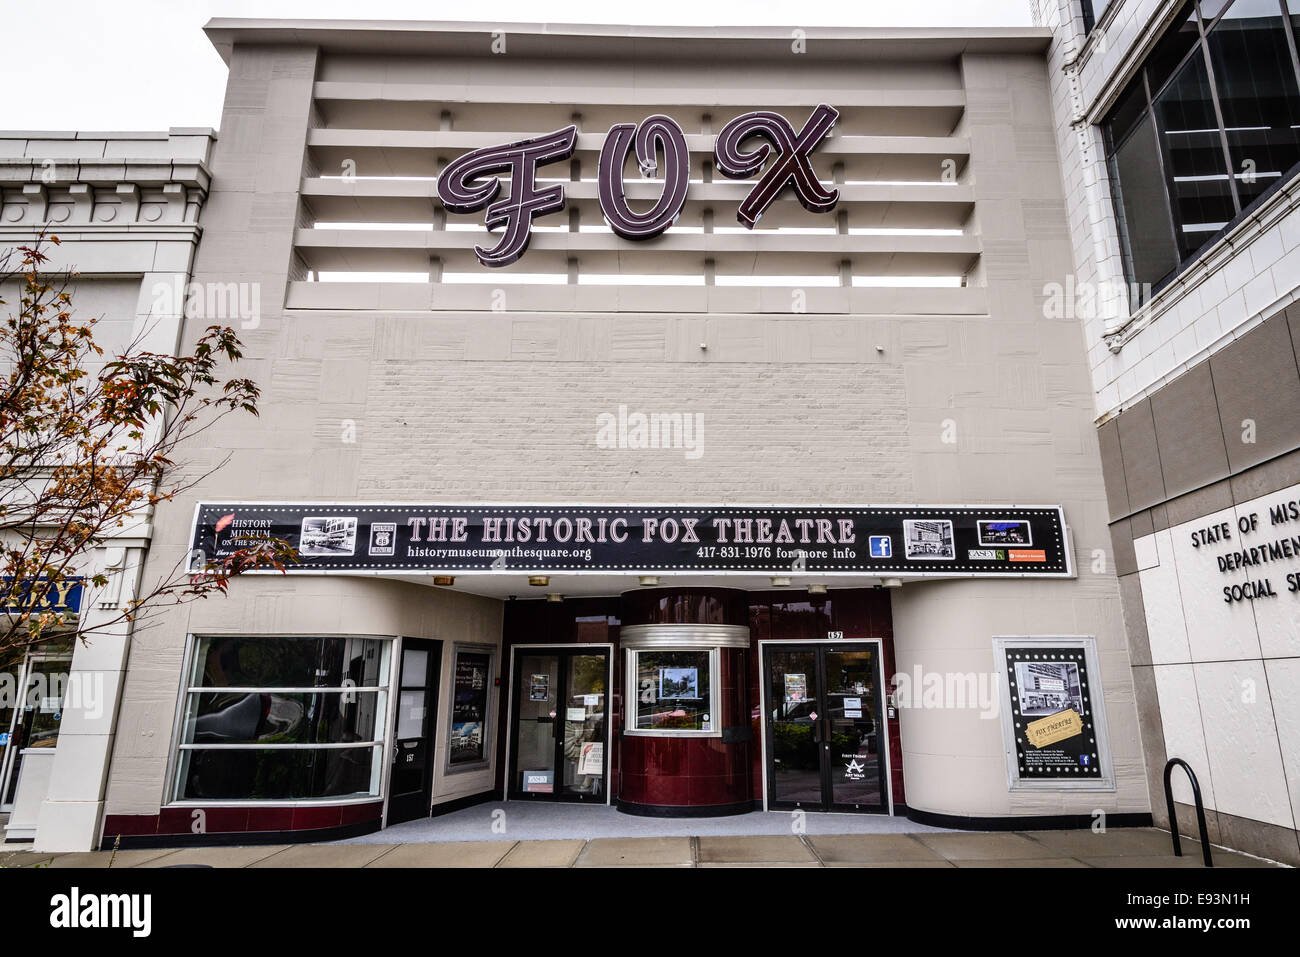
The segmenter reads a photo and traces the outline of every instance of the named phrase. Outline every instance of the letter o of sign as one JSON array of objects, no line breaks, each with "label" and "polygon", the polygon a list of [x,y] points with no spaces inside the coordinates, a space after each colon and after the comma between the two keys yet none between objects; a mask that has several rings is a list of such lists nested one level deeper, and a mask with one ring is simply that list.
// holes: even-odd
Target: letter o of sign
[{"label": "letter o of sign", "polygon": [[[661,234],[675,222],[683,208],[689,184],[689,153],[683,131],[675,121],[665,115],[653,115],[638,124],[616,124],[610,128],[600,154],[598,178],[598,198],[605,219],[615,233],[629,240],[645,240]],[[659,200],[645,213],[634,212],[627,203],[623,175],[624,161],[634,137],[638,164],[644,176],[650,177],[657,169],[657,152],[661,150],[664,156],[664,185]]]}]

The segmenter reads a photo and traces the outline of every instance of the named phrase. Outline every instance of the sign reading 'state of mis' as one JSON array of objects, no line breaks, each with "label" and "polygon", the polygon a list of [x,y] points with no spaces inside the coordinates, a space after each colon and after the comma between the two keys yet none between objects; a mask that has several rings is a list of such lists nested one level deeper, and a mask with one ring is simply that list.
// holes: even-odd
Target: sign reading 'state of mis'
[{"label": "sign reading 'state of mis'", "polygon": [[300,559],[289,571],[556,572],[797,572],[962,575],[1070,576],[1071,572],[1060,507],[817,507],[516,505],[203,503],[195,510],[190,571],[273,538],[289,542]]}]

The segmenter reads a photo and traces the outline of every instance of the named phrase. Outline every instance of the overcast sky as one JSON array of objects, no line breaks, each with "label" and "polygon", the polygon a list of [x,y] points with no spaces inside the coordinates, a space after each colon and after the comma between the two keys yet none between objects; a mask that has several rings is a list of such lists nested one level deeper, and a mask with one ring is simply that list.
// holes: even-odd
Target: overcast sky
[{"label": "overcast sky", "polygon": [[705,2],[698,0],[659,0],[652,4],[628,2],[616,5],[604,0],[494,0],[489,4],[456,4],[459,16],[448,13],[452,5],[431,0],[187,0],[37,0],[0,0],[9,34],[0,68],[5,93],[0,111],[0,130],[163,130],[172,126],[219,126],[227,70],[200,28],[212,17],[246,17],[316,19],[490,19],[494,22],[627,22],[639,24],[829,26],[1030,26],[1029,0],[908,0],[901,2],[827,0],[817,5],[780,0]]}]

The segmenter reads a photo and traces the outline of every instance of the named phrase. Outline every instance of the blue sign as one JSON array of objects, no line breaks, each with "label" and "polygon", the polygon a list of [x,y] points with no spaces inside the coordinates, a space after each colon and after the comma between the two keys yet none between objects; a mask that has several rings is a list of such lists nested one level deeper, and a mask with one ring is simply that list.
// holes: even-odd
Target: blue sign
[{"label": "blue sign", "polygon": [[873,558],[892,558],[892,540],[890,536],[884,535],[875,535],[869,537],[869,555]]},{"label": "blue sign", "polygon": [[0,581],[0,593],[3,597],[2,610],[29,609],[39,611],[51,611],[78,614],[81,606],[83,578],[67,578],[46,584],[44,588],[34,587],[31,581],[23,581],[15,587],[12,576],[4,576]]},{"label": "blue sign", "polygon": [[7,733],[0,733],[0,747],[9,745],[10,734],[6,732]]}]

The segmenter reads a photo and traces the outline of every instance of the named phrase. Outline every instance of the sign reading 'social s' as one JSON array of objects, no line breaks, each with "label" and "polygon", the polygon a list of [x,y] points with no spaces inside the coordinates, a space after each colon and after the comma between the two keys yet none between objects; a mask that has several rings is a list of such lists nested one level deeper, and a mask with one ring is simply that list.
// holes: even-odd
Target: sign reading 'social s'
[{"label": "sign reading 'social s'", "polygon": [[[577,144],[577,126],[570,126],[544,135],[470,151],[449,164],[438,177],[437,192],[446,209],[463,215],[486,209],[485,227],[502,231],[493,247],[475,246],[475,253],[484,266],[501,267],[515,262],[527,251],[533,218],[562,210],[566,202],[562,184],[538,185],[538,167],[570,159]],[[682,213],[689,187],[690,158],[685,135],[673,118],[654,114],[638,124],[616,124],[608,131],[599,157],[598,198],[605,220],[616,234],[630,240],[647,240],[667,231]],[[782,115],[767,111],[746,112],[727,123],[717,137],[713,160],[720,174],[733,179],[758,178],[736,213],[739,222],[751,230],[784,189],[791,188],[802,205],[812,213],[829,212],[838,202],[838,190],[825,188],[811,166],[810,155],[829,133],[840,115],[833,107],[820,103],[799,131]],[[659,199],[647,210],[635,211],[626,199],[623,169],[627,155],[634,149],[640,170],[646,178],[656,175],[663,156],[663,186]],[[509,193],[502,198],[502,178],[509,179]],[[745,144],[754,138],[765,140],[752,149]]]},{"label": "sign reading 'social s'", "polygon": [[299,560],[289,571],[493,572],[497,571],[657,573],[744,572],[770,574],[802,573],[952,576],[1067,576],[1073,574],[1060,507],[824,506],[618,505],[563,504],[203,503],[197,509],[191,544],[191,570],[271,539],[283,540],[296,550]]}]

